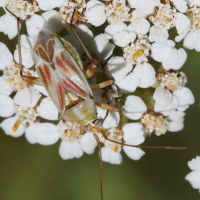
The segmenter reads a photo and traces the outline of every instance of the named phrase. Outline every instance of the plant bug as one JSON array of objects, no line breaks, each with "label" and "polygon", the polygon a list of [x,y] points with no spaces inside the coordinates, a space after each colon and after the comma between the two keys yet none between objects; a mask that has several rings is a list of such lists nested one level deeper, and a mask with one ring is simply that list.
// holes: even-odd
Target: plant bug
[{"label": "plant bug", "polygon": [[[133,147],[147,148],[180,149],[184,148],[149,146],[139,146],[129,145],[109,139],[105,131],[102,127],[97,126],[94,122],[97,118],[95,106],[96,105],[103,107],[109,110],[120,111],[120,109],[114,106],[109,105],[94,101],[92,91],[88,83],[84,74],[81,60],[75,48],[68,42],[46,29],[41,29],[34,38],[34,52],[36,67],[39,77],[27,76],[23,75],[23,70],[21,54],[20,39],[20,33],[19,28],[21,19],[17,18],[18,32],[20,74],[22,79],[32,84],[40,85],[45,87],[58,110],[60,114],[60,118],[70,121],[73,121],[87,127],[91,131],[96,132],[100,132],[106,140],[122,145]],[[100,163],[101,175],[100,179],[101,187],[101,199],[103,199],[102,190],[102,167],[101,148],[100,141],[97,135],[94,132],[94,136],[99,145],[100,157]],[[113,79],[93,86],[92,88],[102,88],[113,84]],[[76,33],[74,34],[76,35],[91,61],[92,65],[90,69],[94,69],[96,67],[91,55],[87,51]],[[18,126],[14,126],[13,129],[16,130]],[[66,102],[66,95],[69,101]],[[75,95],[76,100],[72,99]],[[85,74],[90,74],[91,71]],[[82,133],[84,133],[83,129]]]}]

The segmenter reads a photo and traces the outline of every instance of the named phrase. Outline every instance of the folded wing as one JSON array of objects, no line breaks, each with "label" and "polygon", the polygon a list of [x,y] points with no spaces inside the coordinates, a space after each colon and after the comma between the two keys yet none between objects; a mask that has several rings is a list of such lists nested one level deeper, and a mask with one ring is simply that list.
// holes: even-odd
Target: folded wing
[{"label": "folded wing", "polygon": [[46,89],[49,95],[56,106],[60,113],[64,113],[65,109],[65,90],[62,84],[62,83],[55,72],[55,70],[46,62],[41,63],[37,65],[37,72],[39,76],[41,81]]}]

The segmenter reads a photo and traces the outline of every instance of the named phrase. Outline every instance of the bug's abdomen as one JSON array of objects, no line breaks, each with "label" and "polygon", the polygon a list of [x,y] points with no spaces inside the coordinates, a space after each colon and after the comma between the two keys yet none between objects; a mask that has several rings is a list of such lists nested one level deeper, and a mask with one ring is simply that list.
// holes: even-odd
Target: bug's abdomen
[{"label": "bug's abdomen", "polygon": [[62,117],[63,117],[63,119],[76,122],[81,124],[86,125],[93,121],[97,118],[96,112],[96,108],[95,103],[93,99],[88,99],[84,100],[67,110],[65,111]]}]

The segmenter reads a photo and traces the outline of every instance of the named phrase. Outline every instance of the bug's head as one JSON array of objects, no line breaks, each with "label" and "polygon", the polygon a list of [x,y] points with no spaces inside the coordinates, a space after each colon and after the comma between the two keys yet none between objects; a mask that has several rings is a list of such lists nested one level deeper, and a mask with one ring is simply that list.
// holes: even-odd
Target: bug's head
[{"label": "bug's head", "polygon": [[42,29],[35,35],[33,43],[34,47],[34,50],[38,56],[47,62],[50,63],[52,62],[53,58],[54,51],[55,35],[50,32],[50,31],[46,29]]}]

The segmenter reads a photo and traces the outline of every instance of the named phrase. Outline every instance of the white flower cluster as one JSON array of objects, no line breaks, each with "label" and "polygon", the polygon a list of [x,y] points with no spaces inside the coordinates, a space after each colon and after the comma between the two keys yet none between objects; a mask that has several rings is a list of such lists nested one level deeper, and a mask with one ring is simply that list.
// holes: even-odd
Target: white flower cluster
[{"label": "white flower cluster", "polygon": [[[187,54],[183,48],[175,49],[176,43],[169,39],[169,28],[176,27],[178,35],[174,38],[176,42],[184,40],[184,48],[200,50],[200,2],[193,0],[167,0],[163,1],[157,0],[120,0],[104,1],[92,0],[85,2],[85,0],[38,0],[32,3],[21,0],[5,0],[0,3],[6,13],[0,17],[0,31],[7,35],[11,39],[17,35],[16,19],[11,13],[20,18],[25,20],[28,35],[21,35],[21,43],[23,74],[31,76],[37,76],[34,64],[33,40],[36,33],[42,28],[46,28],[56,33],[61,33],[68,23],[78,25],[75,29],[83,43],[95,59],[102,63],[111,56],[116,45],[122,49],[121,53],[110,58],[106,65],[108,71],[115,79],[114,85],[93,91],[95,100],[121,107],[121,112],[108,111],[104,108],[96,106],[98,120],[94,123],[103,129],[110,140],[137,146],[145,141],[145,137],[153,132],[158,136],[169,131],[176,132],[182,130],[184,126],[184,112],[194,101],[193,93],[185,85],[187,78],[184,73],[180,71],[186,60]],[[18,137],[24,133],[28,141],[33,144],[38,143],[44,145],[53,144],[61,139],[59,154],[64,159],[80,158],[84,152],[89,154],[93,153],[97,143],[93,136],[93,134],[89,128],[72,121],[59,120],[59,112],[44,87],[30,84],[20,78],[19,69],[18,46],[14,53],[14,58],[4,43],[0,42],[0,70],[4,71],[0,79],[0,116],[6,118],[0,125],[6,134]],[[98,130],[94,130],[104,145],[102,149],[102,161],[118,164],[122,163],[121,145],[107,140],[101,134]],[[74,46],[79,54],[84,64],[88,62],[82,47],[72,31],[63,38]],[[138,160],[144,155],[144,151],[136,147],[123,146],[123,150],[131,159]],[[85,25],[78,22],[85,22],[97,27],[107,23],[104,33],[94,36],[92,31]],[[104,73],[99,67],[89,82],[93,84],[99,83]],[[45,123],[40,123],[41,118],[49,120]],[[59,7],[59,12],[53,9]],[[17,92],[12,95],[10,98],[11,92]],[[53,124],[48,121],[54,120]],[[40,10],[40,14],[36,14]]]}]

